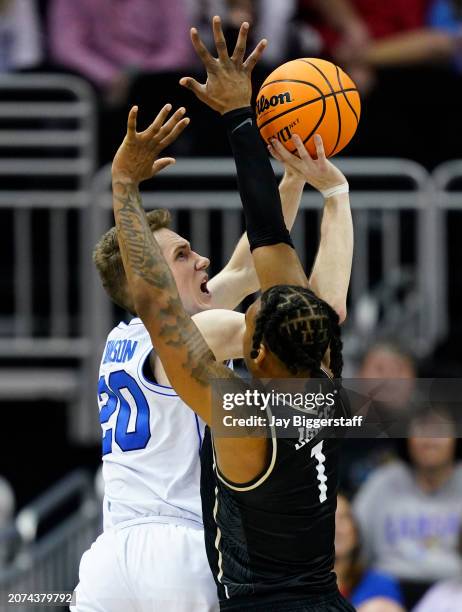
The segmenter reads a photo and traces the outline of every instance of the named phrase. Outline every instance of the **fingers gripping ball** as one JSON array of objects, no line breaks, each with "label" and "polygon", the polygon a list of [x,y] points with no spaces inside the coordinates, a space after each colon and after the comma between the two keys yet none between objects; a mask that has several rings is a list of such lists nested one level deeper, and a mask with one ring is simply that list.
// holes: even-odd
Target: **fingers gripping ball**
[{"label": "fingers gripping ball", "polygon": [[291,139],[293,132],[300,135],[307,149],[312,156],[317,155],[313,137],[317,133],[322,136],[326,153],[330,157],[340,152],[350,141],[354,135],[359,123],[361,108],[360,96],[354,83],[348,75],[337,66],[327,61],[314,58],[304,58],[287,62],[275,70],[264,82],[257,97],[257,122],[261,135],[268,144],[275,137],[292,153],[296,152]]}]

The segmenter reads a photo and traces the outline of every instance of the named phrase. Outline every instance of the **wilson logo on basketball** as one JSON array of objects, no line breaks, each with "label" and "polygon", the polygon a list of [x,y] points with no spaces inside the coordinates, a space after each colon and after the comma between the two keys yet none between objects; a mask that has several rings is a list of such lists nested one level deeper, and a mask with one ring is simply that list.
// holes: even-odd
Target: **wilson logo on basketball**
[{"label": "wilson logo on basketball", "polygon": [[272,96],[269,99],[262,95],[256,104],[258,116],[259,115],[271,108],[288,103],[293,102],[290,92],[287,92]]}]

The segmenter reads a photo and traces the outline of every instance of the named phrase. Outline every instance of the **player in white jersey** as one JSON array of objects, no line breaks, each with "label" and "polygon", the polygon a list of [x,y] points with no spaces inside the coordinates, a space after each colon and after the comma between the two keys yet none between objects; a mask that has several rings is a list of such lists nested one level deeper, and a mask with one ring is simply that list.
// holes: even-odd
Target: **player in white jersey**
[{"label": "player in white jersey", "polygon": [[152,344],[140,319],[134,317],[128,324],[120,323],[108,336],[99,373],[98,391],[100,406],[100,419],[103,429],[103,472],[105,485],[104,514],[104,529],[130,521],[166,515],[173,519],[184,519],[201,525],[201,510],[198,486],[199,470],[197,459],[203,435],[203,425],[180,399],[171,387],[156,384],[150,371],[149,357],[152,351]]},{"label": "player in white jersey", "polygon": [[[104,532],[82,558],[75,610],[79,612],[136,612],[140,611],[179,612],[204,612],[218,609],[215,585],[207,563],[203,538],[199,481],[199,450],[203,433],[203,424],[179,398],[171,387],[146,331],[136,314],[129,293],[114,227],[102,238],[95,251],[94,258],[104,285],[111,299],[135,316],[129,324],[121,323],[109,334],[101,364],[98,389],[101,422],[103,430],[103,474],[105,483]],[[219,360],[242,357],[242,338],[245,327],[244,315],[232,311],[244,297],[259,289],[246,236],[242,237],[226,267],[209,282],[207,277],[208,259],[193,252],[187,241],[168,229],[169,216],[166,210],[148,213],[149,222],[173,273],[182,302]],[[156,142],[156,156],[175,139],[187,123],[182,108],[165,123],[170,107],[165,107],[145,134]],[[300,174],[287,167],[280,189],[287,226],[292,227],[305,182]],[[124,161],[128,176],[144,152],[135,147]],[[171,162],[159,159],[152,170],[153,175]],[[253,59],[258,59],[261,47]]]}]

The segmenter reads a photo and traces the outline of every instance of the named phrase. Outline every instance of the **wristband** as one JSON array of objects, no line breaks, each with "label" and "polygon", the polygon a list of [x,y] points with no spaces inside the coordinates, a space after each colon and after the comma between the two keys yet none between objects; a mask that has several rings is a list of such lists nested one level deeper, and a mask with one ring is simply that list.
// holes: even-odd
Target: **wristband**
[{"label": "wristband", "polygon": [[324,199],[327,199],[337,195],[346,194],[350,193],[349,192],[349,186],[348,182],[346,182],[341,184],[323,191],[321,189],[321,194],[323,195]]}]

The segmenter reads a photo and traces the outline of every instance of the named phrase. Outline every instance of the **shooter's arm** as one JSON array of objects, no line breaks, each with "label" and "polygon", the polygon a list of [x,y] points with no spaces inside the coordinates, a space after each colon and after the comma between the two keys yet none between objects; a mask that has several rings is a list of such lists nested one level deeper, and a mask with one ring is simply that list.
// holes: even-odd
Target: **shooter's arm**
[{"label": "shooter's arm", "polygon": [[[259,284],[246,232],[240,239],[227,265],[213,278],[209,281],[208,286],[212,296],[212,303],[215,308],[224,308],[233,309],[247,296],[259,290]],[[292,228],[298,211],[305,183],[304,179],[299,174],[291,172],[289,167],[285,172],[279,187],[284,219],[288,230]]]}]

